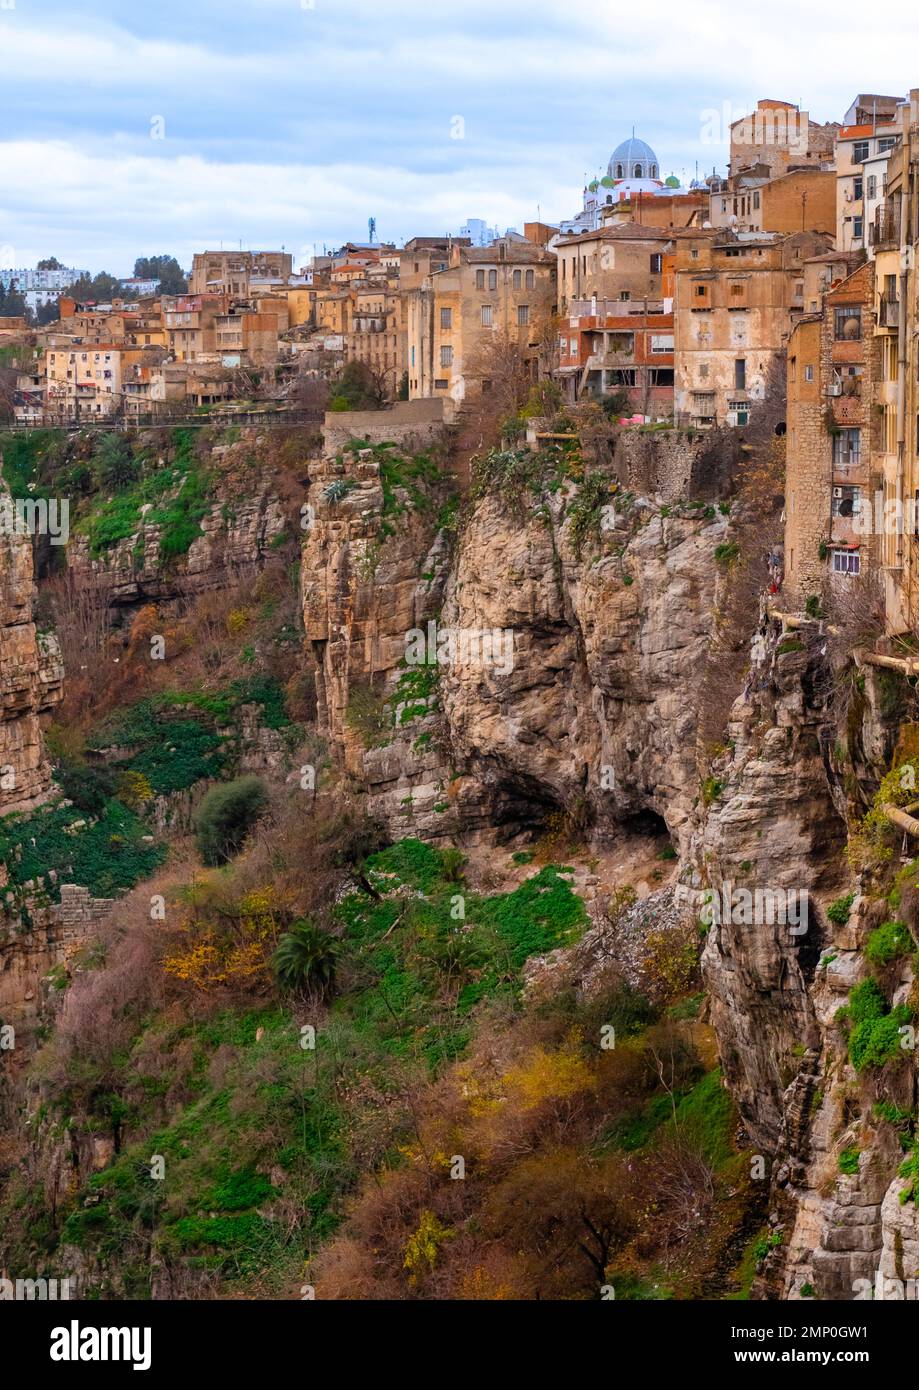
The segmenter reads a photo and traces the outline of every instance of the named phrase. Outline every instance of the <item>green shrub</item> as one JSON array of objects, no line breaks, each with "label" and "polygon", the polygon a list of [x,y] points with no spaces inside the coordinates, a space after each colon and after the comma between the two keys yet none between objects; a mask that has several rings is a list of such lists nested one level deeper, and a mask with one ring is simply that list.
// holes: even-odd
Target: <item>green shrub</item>
[{"label": "green shrub", "polygon": [[194,825],[199,852],[205,865],[218,865],[225,862],[240,850],[248,832],[267,806],[268,798],[264,783],[253,774],[213,787],[204,797],[195,815]]},{"label": "green shrub", "polygon": [[866,957],[871,964],[878,966],[885,966],[895,959],[911,950],[913,945],[912,938],[904,922],[896,920],[889,920],[870,933],[865,944],[864,952]]},{"label": "green shrub", "polygon": [[827,918],[832,922],[839,925],[844,925],[848,922],[855,895],[853,891],[831,902],[826,911]]},{"label": "green shrub", "polygon": [[324,996],[330,992],[334,984],[335,972],[335,942],[329,933],[323,931],[306,919],[300,919],[292,924],[289,930],[280,939],[272,960],[272,965],[277,979],[282,988],[295,992],[307,992]]},{"label": "green shrub", "polygon": [[847,1147],[840,1153],[838,1161],[839,1171],[844,1174],[851,1175],[857,1174],[859,1169],[860,1149],[853,1147]]},{"label": "green shrub", "polygon": [[739,547],[737,542],[732,541],[719,544],[714,550],[714,558],[717,563],[724,567],[730,567],[737,559],[739,555]]}]

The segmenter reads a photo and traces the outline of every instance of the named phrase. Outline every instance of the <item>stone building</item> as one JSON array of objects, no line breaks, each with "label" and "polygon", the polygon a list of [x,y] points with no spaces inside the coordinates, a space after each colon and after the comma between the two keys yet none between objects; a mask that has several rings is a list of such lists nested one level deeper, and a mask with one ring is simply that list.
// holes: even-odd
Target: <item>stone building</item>
[{"label": "stone building", "polygon": [[708,219],[713,227],[731,229],[738,232],[773,232],[786,234],[807,230],[835,234],[837,218],[837,179],[832,169],[814,168],[792,169],[773,178],[767,165],[760,164],[727,179],[713,181],[710,186]]},{"label": "stone building", "polygon": [[490,347],[509,341],[519,346],[535,377],[540,349],[548,340],[556,290],[556,255],[524,240],[500,240],[485,248],[453,246],[447,268],[430,274],[408,296],[407,364],[410,399],[432,396],[448,396],[459,405],[469,393],[488,389],[485,358]]},{"label": "stone building", "polygon": [[753,112],[733,122],[730,127],[730,148],[729,177],[736,178],[742,171],[763,166],[770,178],[778,178],[795,167],[818,168],[832,164],[835,136],[839,126],[835,123],[819,124],[811,120],[807,111],[802,111],[797,105],[779,100],[761,99]]},{"label": "stone building", "polygon": [[254,279],[285,286],[292,275],[292,255],[281,251],[241,251],[229,252],[220,250],[195,253],[188,290],[191,295],[226,295],[232,298],[248,298],[250,293],[250,281]]},{"label": "stone building", "polygon": [[710,232],[687,236],[676,241],[675,352],[675,419],[697,427],[747,424],[752,403],[763,399],[773,365],[784,350],[794,322],[804,311],[804,262],[827,249],[831,238],[819,233],[798,233],[784,237],[773,234],[719,234]]},{"label": "stone building", "polygon": [[825,293],[820,314],[806,316],[796,324],[789,338],[787,366],[788,399],[786,455],[786,590],[793,604],[803,608],[809,596],[823,596],[830,587],[841,592],[852,578],[863,575],[880,560],[873,524],[873,508],[889,431],[885,407],[889,358],[875,331],[875,271],[868,262]]}]

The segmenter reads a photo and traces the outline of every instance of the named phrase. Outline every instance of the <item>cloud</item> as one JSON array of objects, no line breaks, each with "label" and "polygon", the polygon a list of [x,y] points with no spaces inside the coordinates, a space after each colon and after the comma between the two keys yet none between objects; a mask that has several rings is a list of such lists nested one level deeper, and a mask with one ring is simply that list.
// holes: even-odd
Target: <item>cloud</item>
[{"label": "cloud", "polygon": [[[656,149],[664,171],[687,176],[724,164],[726,149],[702,141],[706,110],[749,105],[763,95],[802,101],[819,120],[838,119],[857,90],[906,91],[919,32],[919,13],[905,0],[893,0],[879,26],[860,0],[837,0],[832,16],[783,0],[739,12],[726,0],[660,0],[653,8],[605,3],[579,10],[546,0],[465,0],[460,8],[433,7],[416,0],[319,0],[305,9],[298,0],[167,0],[131,8],[112,0],[43,0],[41,17],[23,0],[0,11],[0,166],[4,171],[0,242],[11,242],[29,256],[50,251],[97,267],[129,262],[141,252],[190,248],[218,239],[303,245],[361,235],[371,214],[388,238],[456,228],[468,214],[518,226],[539,207],[547,218],[570,215],[579,204],[582,177],[597,172],[632,126]],[[789,91],[789,72],[807,71],[807,90]],[[154,118],[165,123],[165,140],[150,140]],[[450,138],[456,116],[466,123],[462,141]]]}]

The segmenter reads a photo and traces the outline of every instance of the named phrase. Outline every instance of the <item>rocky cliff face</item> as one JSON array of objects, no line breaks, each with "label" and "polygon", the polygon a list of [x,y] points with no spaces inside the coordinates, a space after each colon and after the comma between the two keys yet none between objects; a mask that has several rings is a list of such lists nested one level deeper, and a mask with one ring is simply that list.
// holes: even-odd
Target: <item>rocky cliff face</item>
[{"label": "rocky cliff face", "polygon": [[[841,767],[833,681],[824,643],[786,638],[755,600],[746,610],[748,653],[741,680],[718,652],[718,624],[732,600],[734,519],[723,508],[621,493],[596,527],[577,526],[579,483],[572,479],[520,512],[487,490],[467,511],[449,566],[447,541],[413,520],[394,539],[385,536],[378,468],[368,451],[357,461],[357,486],[336,505],[322,507],[304,551],[303,598],[326,730],[390,831],[485,845],[537,833],[558,816],[602,846],[644,825],[668,832],[680,855],[679,886],[654,913],[698,917],[703,894],[765,893],[765,912],[711,922],[702,963],[726,1082],[740,1107],[754,1160],[761,1154],[776,1241],[757,1286],[760,1296],[861,1298],[881,1278],[889,1289],[918,1274],[915,1204],[900,1202],[902,1149],[895,1132],[875,1119],[874,1102],[892,1095],[905,1113],[917,1103],[911,1058],[868,1082],[851,1067],[837,1013],[867,969],[862,948],[882,909],[865,901],[847,925],[829,920],[826,907],[853,883],[846,853],[852,785],[875,786],[892,734],[873,721],[870,682],[861,729],[848,731],[856,766]],[[357,735],[347,713],[356,685],[368,682],[389,695],[397,690],[408,631],[431,621],[458,640],[419,719],[394,727],[375,748]],[[512,641],[513,660],[482,659],[482,645],[460,636],[501,633]],[[327,459],[311,470],[315,498],[344,474],[343,464]],[[729,714],[720,749],[707,742],[706,720],[719,700]],[[610,942],[601,926],[579,948],[603,965]],[[901,1003],[913,987],[906,962],[891,997]],[[840,1171],[841,1153],[858,1148],[857,1171]],[[669,442],[668,469],[680,471]],[[580,959],[585,978],[595,966]]]},{"label": "rocky cliff face", "polygon": [[38,805],[51,785],[51,768],[44,751],[39,716],[61,699],[63,672],[56,643],[52,636],[38,633],[32,616],[35,592],[31,537],[6,530],[0,537],[0,815]]}]

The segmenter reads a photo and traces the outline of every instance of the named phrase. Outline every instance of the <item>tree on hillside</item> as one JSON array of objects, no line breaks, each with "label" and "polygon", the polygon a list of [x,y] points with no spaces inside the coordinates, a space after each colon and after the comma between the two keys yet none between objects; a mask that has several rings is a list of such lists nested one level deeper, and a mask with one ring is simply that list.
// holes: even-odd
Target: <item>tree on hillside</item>
[{"label": "tree on hillside", "polygon": [[330,405],[331,411],[375,410],[383,408],[387,404],[388,397],[384,376],[374,371],[362,361],[353,360],[346,363],[332,386],[332,399]]},{"label": "tree on hillside", "polygon": [[150,257],[138,257],[134,265],[134,277],[145,279],[160,279],[160,293],[171,295],[187,293],[188,287],[187,277],[175,257],[164,254]]},{"label": "tree on hillside", "polygon": [[31,313],[24,298],[18,289],[15,280],[11,285],[9,290],[4,291],[2,284],[0,284],[0,317],[23,317],[31,321]]},{"label": "tree on hillside", "polygon": [[106,272],[100,272],[93,277],[84,274],[63,292],[79,302],[93,301],[98,302],[107,302],[116,297],[123,297],[119,279]]}]

